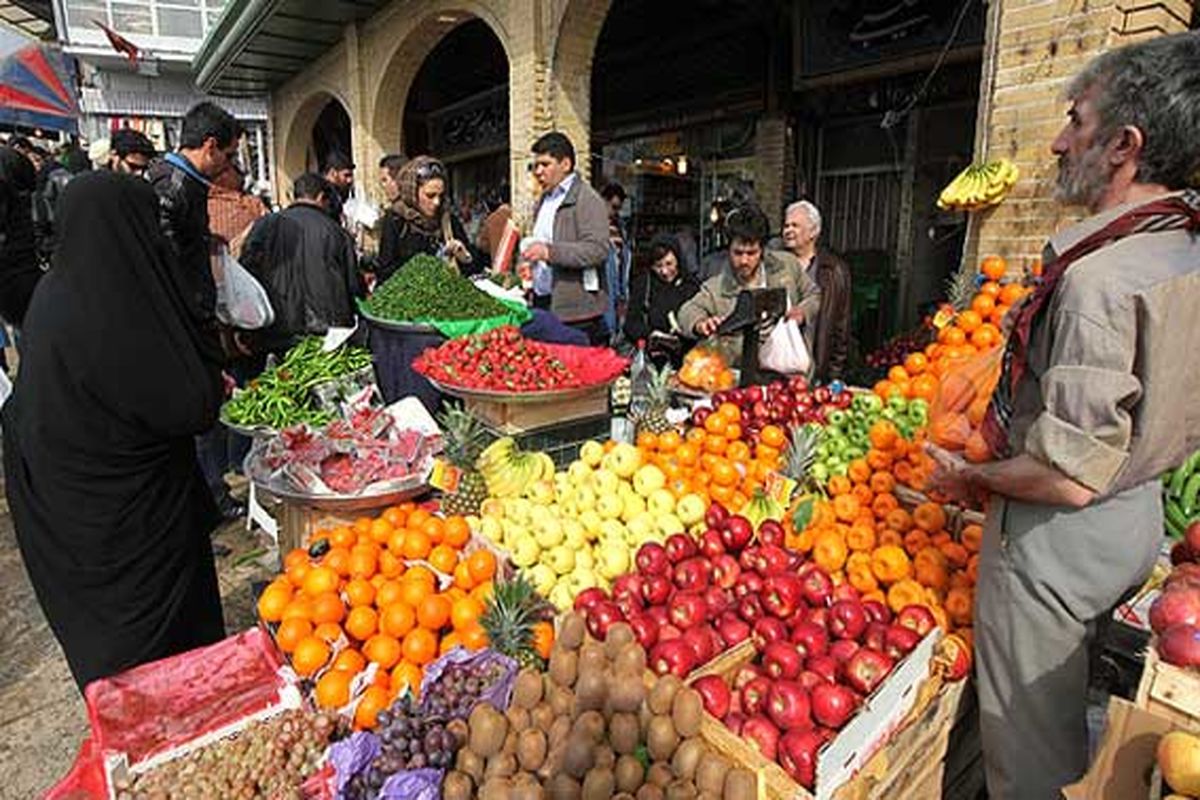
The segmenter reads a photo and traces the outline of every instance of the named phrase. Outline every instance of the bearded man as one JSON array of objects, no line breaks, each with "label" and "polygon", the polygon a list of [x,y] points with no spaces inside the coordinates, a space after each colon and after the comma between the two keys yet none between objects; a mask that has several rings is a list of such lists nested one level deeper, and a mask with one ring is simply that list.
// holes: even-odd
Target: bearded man
[{"label": "bearded man", "polygon": [[1158,477],[1200,445],[1195,399],[1200,391],[1200,354],[1193,327],[1200,304],[1200,150],[1200,34],[1189,33],[1155,39],[1103,54],[1070,83],[1068,121],[1051,146],[1059,161],[1058,200],[1086,207],[1092,216],[1052,236],[1045,251],[1043,283],[1013,313],[1001,378],[983,426],[996,461],[969,465],[937,449],[934,482],[953,494],[985,493],[989,496],[977,591],[975,636],[982,733],[989,796],[998,800],[1049,800],[1086,771],[1089,760],[1085,713],[1090,653],[1117,603],[1148,578],[1162,541],[1163,514]]}]

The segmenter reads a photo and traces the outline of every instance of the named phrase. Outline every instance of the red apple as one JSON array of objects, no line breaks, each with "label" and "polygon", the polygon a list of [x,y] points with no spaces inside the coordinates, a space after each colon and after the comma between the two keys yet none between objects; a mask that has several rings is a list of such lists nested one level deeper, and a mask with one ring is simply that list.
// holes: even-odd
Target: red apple
[{"label": "red apple", "polygon": [[732,697],[731,689],[719,675],[706,675],[693,682],[692,687],[699,693],[705,709],[709,714],[718,719],[722,719],[729,713]]},{"label": "red apple", "polygon": [[861,602],[861,593],[847,581],[836,586],[832,594],[833,601],[846,601]]},{"label": "red apple", "polygon": [[1160,634],[1168,628],[1179,624],[1200,625],[1200,589],[1183,586],[1173,586],[1162,593],[1151,606],[1149,613],[1149,621],[1153,632]]},{"label": "red apple", "polygon": [[839,664],[843,664],[849,660],[860,648],[859,644],[853,640],[844,639],[837,641],[830,645],[829,653]]},{"label": "red apple", "polygon": [[759,677],[752,680],[741,689],[741,705],[744,713],[752,716],[764,712],[768,693],[772,685],[772,681],[766,677]]},{"label": "red apple", "polygon": [[794,574],[775,574],[765,579],[761,598],[764,610],[775,617],[781,619],[791,619],[796,613],[803,601],[801,580]]},{"label": "red apple", "polygon": [[785,641],[774,641],[767,644],[763,650],[762,665],[768,676],[777,679],[791,680],[797,677],[801,671],[803,664],[803,658],[795,646]]},{"label": "red apple", "polygon": [[595,587],[582,590],[576,597],[574,604],[574,610],[578,612],[583,613],[591,609],[593,606],[602,601],[608,600],[608,596],[603,590]]},{"label": "red apple", "polygon": [[708,528],[720,530],[729,516],[729,512],[723,505],[718,502],[710,503],[710,505],[706,512],[704,522]]},{"label": "red apple", "polygon": [[824,681],[832,683],[837,681],[839,669],[839,663],[832,655],[824,654],[825,655],[810,656],[805,663],[805,670],[813,673],[821,677]]},{"label": "red apple", "polygon": [[817,607],[827,606],[834,588],[830,577],[819,569],[810,569],[802,578],[802,587],[804,599],[809,605]]},{"label": "red apple", "polygon": [[886,645],[886,633],[889,626],[885,623],[876,621],[869,623],[864,633],[862,641],[865,647],[882,653]]},{"label": "red apple", "polygon": [[681,638],[692,650],[694,655],[694,664],[699,667],[712,659],[716,652],[716,648],[713,639],[713,631],[706,625],[694,626],[683,631]]},{"label": "red apple", "polygon": [[587,613],[586,624],[588,630],[594,638],[601,640],[605,639],[610,626],[624,619],[624,615],[618,605],[611,601],[605,600],[595,604]]},{"label": "red apple", "polygon": [[803,656],[810,657],[823,655],[828,652],[829,644],[829,638],[826,630],[819,625],[811,621],[799,622],[791,631],[790,641],[794,643]]},{"label": "red apple", "polygon": [[785,539],[785,531],[783,525],[775,519],[767,519],[760,524],[758,532],[758,539],[763,544],[783,548]]},{"label": "red apple", "polygon": [[928,607],[921,604],[913,604],[904,607],[897,616],[896,624],[914,631],[922,638],[937,625],[936,619]]},{"label": "red apple", "polygon": [[811,696],[811,707],[812,717],[816,722],[833,729],[840,729],[854,713],[857,707],[857,701],[853,693],[844,686],[837,684],[823,683],[814,689]]},{"label": "red apple", "polygon": [[752,630],[749,624],[732,613],[727,611],[719,619],[717,625],[717,632],[726,647],[732,647],[750,637]]},{"label": "red apple", "polygon": [[1200,666],[1200,627],[1188,624],[1180,624],[1167,629],[1160,636],[1158,642],[1158,651],[1163,660],[1170,664],[1183,667],[1191,667]]},{"label": "red apple", "polygon": [[828,607],[823,606],[809,609],[806,620],[818,625],[827,631],[829,630],[829,624]]},{"label": "red apple", "polygon": [[824,737],[814,728],[789,730],[777,743],[778,761],[785,771],[795,780],[810,791],[815,784],[818,754],[825,741]]},{"label": "red apple", "polygon": [[719,556],[727,555],[719,530],[715,528],[709,527],[701,535],[699,539],[699,549],[702,555],[714,559]]},{"label": "red apple", "polygon": [[892,658],[881,652],[871,649],[863,648],[858,651],[845,663],[844,670],[845,679],[850,687],[864,695],[870,695],[890,672],[894,664]]},{"label": "red apple", "polygon": [[769,643],[780,641],[786,641],[788,632],[786,626],[783,621],[772,617],[762,617],[754,622],[752,636],[756,649],[762,651]]},{"label": "red apple", "polygon": [[763,612],[761,604],[757,595],[746,595],[737,603],[737,612],[742,619],[753,624],[763,617]]},{"label": "red apple", "polygon": [[733,589],[735,597],[740,598],[753,595],[757,600],[763,589],[764,583],[762,577],[756,573],[751,571],[742,571],[739,575],[734,585]]},{"label": "red apple", "polygon": [[653,574],[645,576],[641,582],[641,596],[646,605],[653,606],[661,606],[667,602],[674,588],[670,579],[664,574]]},{"label": "red apple", "polygon": [[738,515],[733,515],[726,520],[722,528],[722,541],[727,551],[735,553],[739,552],[752,540],[754,533],[753,526],[745,517]]},{"label": "red apple", "polygon": [[659,625],[649,614],[636,614],[627,620],[638,642],[644,650],[649,650],[657,643],[659,634]]},{"label": "red apple", "polygon": [[676,564],[699,554],[699,550],[695,539],[690,535],[683,533],[676,533],[666,538],[664,546],[667,557],[671,563]]},{"label": "red apple", "polygon": [[829,614],[829,630],[836,638],[859,640],[867,626],[868,620],[866,613],[861,604],[856,600],[839,600],[830,607]]},{"label": "red apple", "polygon": [[711,580],[713,584],[724,589],[732,589],[736,584],[742,569],[735,558],[723,552],[711,558]]},{"label": "red apple", "polygon": [[764,677],[764,674],[758,666],[751,664],[745,664],[734,671],[730,684],[732,689],[739,694],[744,688],[748,684],[757,678]]},{"label": "red apple", "polygon": [[658,675],[673,674],[681,679],[685,677],[695,666],[694,651],[681,637],[667,641],[660,641],[651,649],[648,659],[650,668]]},{"label": "red apple", "polygon": [[754,743],[763,757],[771,761],[776,760],[777,749],[780,738],[780,733],[778,729],[767,717],[760,714],[749,715],[741,727],[740,735]]},{"label": "red apple", "polygon": [[734,599],[731,591],[722,589],[716,586],[709,586],[703,593],[709,616],[720,614],[732,608]]},{"label": "red apple", "polygon": [[[734,734],[740,736],[747,718],[739,711],[731,711],[722,720],[726,727]],[[736,700],[736,695],[733,696]]]},{"label": "red apple", "polygon": [[808,693],[794,680],[779,680],[769,689],[766,707],[769,718],[781,730],[812,727],[812,710]]},{"label": "red apple", "polygon": [[638,570],[645,575],[666,575],[670,568],[670,562],[663,546],[655,542],[648,542],[640,546],[635,559]]},{"label": "red apple", "polygon": [[878,600],[868,600],[863,603],[864,610],[872,622],[881,622],[888,625],[892,620],[892,614],[889,608],[882,602]]},{"label": "red apple", "polygon": [[922,637],[913,630],[894,623],[888,629],[885,636],[885,651],[889,656],[898,661],[914,649],[920,641]]},{"label": "red apple", "polygon": [[671,599],[668,605],[671,622],[682,630],[700,625],[706,618],[708,614],[707,604],[701,594],[694,592],[678,592]]}]

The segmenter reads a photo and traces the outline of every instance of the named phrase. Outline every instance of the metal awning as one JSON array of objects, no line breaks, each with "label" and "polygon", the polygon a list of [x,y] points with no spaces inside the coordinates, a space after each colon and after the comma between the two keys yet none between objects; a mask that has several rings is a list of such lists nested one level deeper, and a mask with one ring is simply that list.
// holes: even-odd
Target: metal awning
[{"label": "metal awning", "polygon": [[231,0],[201,46],[192,63],[197,87],[205,92],[226,96],[261,96],[293,77],[336,44],[342,37],[345,24],[369,17],[385,0]]},{"label": "metal awning", "polygon": [[53,39],[55,34],[53,12],[49,0],[0,0],[0,23],[4,23],[29,36],[39,39]]}]

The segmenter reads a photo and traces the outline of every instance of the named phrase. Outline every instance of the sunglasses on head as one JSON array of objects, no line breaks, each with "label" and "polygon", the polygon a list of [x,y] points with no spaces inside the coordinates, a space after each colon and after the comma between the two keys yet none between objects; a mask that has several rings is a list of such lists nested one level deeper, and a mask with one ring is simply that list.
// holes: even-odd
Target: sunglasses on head
[{"label": "sunglasses on head", "polygon": [[427,162],[417,168],[416,173],[419,180],[423,182],[435,178],[445,178],[445,171],[442,165],[437,162]]}]

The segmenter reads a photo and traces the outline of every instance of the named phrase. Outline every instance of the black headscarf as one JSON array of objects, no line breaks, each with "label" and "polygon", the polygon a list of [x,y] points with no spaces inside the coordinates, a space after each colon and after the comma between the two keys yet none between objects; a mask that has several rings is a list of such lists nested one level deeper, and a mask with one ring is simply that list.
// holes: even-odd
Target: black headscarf
[{"label": "black headscarf", "polygon": [[26,316],[20,369],[13,396],[3,409],[5,478],[18,539],[33,586],[81,687],[93,679],[221,637],[221,614],[208,534],[216,520],[216,510],[197,465],[192,436],[213,427],[222,396],[218,340],[203,325],[170,261],[158,226],[156,194],[144,180],[109,172],[92,172],[72,180],[61,201],[63,237],[53,267],[39,285]]},{"label": "black headscarf", "polygon": [[31,196],[36,186],[36,171],[28,158],[10,147],[0,146],[0,317],[14,325],[21,326],[32,294],[42,274],[37,259]]}]

